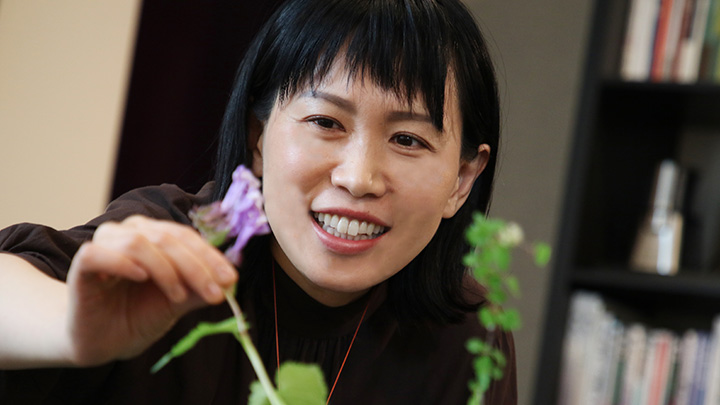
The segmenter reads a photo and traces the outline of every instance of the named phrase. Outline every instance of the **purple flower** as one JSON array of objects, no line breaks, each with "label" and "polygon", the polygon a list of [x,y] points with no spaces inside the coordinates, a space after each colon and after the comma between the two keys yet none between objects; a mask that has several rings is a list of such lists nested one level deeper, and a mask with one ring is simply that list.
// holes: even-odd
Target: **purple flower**
[{"label": "purple flower", "polygon": [[207,241],[215,246],[220,246],[231,238],[235,238],[234,243],[225,252],[226,257],[235,265],[239,265],[241,261],[241,251],[252,236],[269,233],[270,229],[263,208],[263,200],[260,188],[260,182],[248,169],[241,165],[233,172],[231,185],[222,201],[218,201],[192,210],[189,215],[195,226]]}]

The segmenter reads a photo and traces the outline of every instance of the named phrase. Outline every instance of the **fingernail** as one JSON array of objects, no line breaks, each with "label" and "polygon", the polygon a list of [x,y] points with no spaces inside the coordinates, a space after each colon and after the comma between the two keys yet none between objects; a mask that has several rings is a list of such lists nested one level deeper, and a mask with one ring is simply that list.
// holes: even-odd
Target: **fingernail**
[{"label": "fingernail", "polygon": [[139,282],[146,281],[149,277],[147,273],[141,268],[138,266],[133,267],[133,272],[132,276],[134,280]]},{"label": "fingernail", "polygon": [[235,281],[235,271],[223,266],[218,269],[218,276],[220,280],[223,284],[230,283]]}]

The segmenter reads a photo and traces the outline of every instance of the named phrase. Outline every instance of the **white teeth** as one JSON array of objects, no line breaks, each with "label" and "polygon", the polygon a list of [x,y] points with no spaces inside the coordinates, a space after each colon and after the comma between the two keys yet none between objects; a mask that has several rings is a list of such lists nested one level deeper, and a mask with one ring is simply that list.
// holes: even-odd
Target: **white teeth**
[{"label": "white teeth", "polygon": [[352,236],[357,236],[358,234],[359,226],[359,222],[356,220],[351,220],[348,227],[347,233]]},{"label": "white teeth", "polygon": [[338,222],[336,227],[337,231],[344,234],[348,233],[348,228],[349,222],[348,218],[345,217],[341,217]]},{"label": "white teeth", "polygon": [[376,237],[384,231],[385,227],[376,224],[349,218],[342,216],[334,215],[323,213],[313,213],[313,215],[321,226],[323,230],[337,237],[350,240],[364,240]]}]

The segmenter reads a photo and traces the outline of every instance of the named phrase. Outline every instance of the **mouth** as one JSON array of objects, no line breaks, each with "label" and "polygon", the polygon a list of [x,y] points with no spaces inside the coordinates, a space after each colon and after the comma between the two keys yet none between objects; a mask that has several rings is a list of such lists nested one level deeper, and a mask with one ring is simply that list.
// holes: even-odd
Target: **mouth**
[{"label": "mouth", "polygon": [[387,227],[367,221],[352,218],[340,215],[318,212],[312,212],[313,217],[320,227],[327,233],[339,238],[354,241],[374,239],[380,236],[389,230]]}]

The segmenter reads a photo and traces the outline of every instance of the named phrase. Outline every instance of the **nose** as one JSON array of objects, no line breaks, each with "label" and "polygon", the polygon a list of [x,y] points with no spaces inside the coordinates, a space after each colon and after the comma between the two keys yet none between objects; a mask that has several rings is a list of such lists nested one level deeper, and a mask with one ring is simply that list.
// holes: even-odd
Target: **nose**
[{"label": "nose", "polygon": [[378,197],[386,193],[386,181],[383,174],[382,152],[363,142],[348,143],[340,154],[338,163],[334,168],[331,175],[331,181],[334,186],[344,189],[356,198],[371,196]]}]

